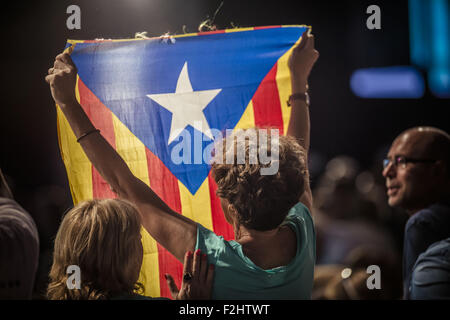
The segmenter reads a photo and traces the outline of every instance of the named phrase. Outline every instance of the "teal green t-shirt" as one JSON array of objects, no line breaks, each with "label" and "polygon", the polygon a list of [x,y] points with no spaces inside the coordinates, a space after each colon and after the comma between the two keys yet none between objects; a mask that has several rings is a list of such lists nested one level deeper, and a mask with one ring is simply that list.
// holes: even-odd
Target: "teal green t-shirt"
[{"label": "teal green t-shirt", "polygon": [[289,212],[283,224],[289,226],[296,233],[297,241],[297,250],[295,258],[287,265],[265,270],[257,266],[243,253],[241,245],[235,241],[227,241],[199,224],[198,227],[196,248],[207,254],[209,263],[215,264],[215,272],[212,299],[266,299],[275,300],[310,299],[313,283],[315,259],[315,234],[314,225],[309,211],[302,203],[298,203]]}]

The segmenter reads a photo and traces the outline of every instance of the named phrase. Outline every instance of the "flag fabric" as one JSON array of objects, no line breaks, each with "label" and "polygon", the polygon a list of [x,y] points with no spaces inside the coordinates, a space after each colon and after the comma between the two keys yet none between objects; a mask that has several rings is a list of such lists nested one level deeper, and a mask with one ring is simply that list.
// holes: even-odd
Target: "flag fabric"
[{"label": "flag fabric", "polygon": [[[230,129],[245,129],[257,126],[278,128],[281,134],[286,132],[291,110],[286,103],[291,92],[290,78],[287,63],[290,52],[308,26],[271,26],[227,30],[174,36],[170,38],[80,41],[68,40],[67,46],[73,46],[72,58],[78,70],[76,89],[77,99],[95,126],[122,157],[136,176],[150,186],[173,210],[190,218],[228,240],[234,237],[232,227],[225,221],[219,199],[215,194],[216,186],[211,176],[207,157],[201,156],[217,137],[215,133]],[[85,156],[61,110],[57,106],[58,135],[61,153],[66,169],[74,203],[93,198],[112,198],[117,197]],[[144,256],[139,281],[145,286],[145,295],[171,297],[163,274],[171,273],[179,286],[182,275],[182,264],[156,242],[146,231],[142,229]]]}]

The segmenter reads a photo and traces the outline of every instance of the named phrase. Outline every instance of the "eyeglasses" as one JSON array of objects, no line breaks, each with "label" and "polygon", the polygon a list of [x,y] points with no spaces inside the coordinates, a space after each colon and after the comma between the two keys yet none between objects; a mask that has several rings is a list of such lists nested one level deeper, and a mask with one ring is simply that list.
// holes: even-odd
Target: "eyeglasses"
[{"label": "eyeglasses", "polygon": [[404,156],[395,156],[393,161],[392,159],[387,158],[383,160],[383,167],[384,169],[388,167],[391,162],[392,162],[395,167],[398,167],[405,168],[407,163],[432,163],[436,161],[437,160],[431,159],[420,159],[408,158]]}]

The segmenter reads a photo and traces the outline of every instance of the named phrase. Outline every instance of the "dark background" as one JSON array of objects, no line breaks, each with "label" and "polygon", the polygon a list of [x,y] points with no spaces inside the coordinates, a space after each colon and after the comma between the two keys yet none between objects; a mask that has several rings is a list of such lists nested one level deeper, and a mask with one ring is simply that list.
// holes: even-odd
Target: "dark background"
[{"label": "dark background", "polygon": [[[42,259],[48,258],[52,239],[64,210],[72,205],[64,167],[59,152],[56,127],[56,112],[45,77],[48,68],[52,66],[54,57],[64,49],[66,39],[129,38],[139,31],[147,31],[149,36],[158,36],[168,32],[175,34],[183,34],[183,26],[187,32],[196,32],[200,22],[213,15],[221,0],[96,0],[74,1],[57,0],[53,1],[22,1],[2,3],[2,104],[0,108],[0,166],[7,177],[16,198],[35,218],[41,235]],[[363,168],[373,167],[387,149],[394,137],[407,128],[419,125],[436,126],[449,132],[448,115],[449,101],[433,97],[427,88],[424,98],[413,100],[360,99],[352,94],[349,84],[350,75],[357,68],[410,65],[409,46],[408,1],[404,0],[390,1],[300,1],[225,1],[215,20],[218,29],[229,28],[233,25],[241,27],[272,25],[305,24],[312,25],[320,58],[310,77],[311,99],[311,144],[313,159],[317,159],[317,173],[325,161],[337,155],[346,154],[358,160]],[[375,3],[381,8],[382,30],[367,30],[366,25],[366,8]],[[66,9],[72,3],[81,7],[81,30],[67,30],[66,25]]]}]

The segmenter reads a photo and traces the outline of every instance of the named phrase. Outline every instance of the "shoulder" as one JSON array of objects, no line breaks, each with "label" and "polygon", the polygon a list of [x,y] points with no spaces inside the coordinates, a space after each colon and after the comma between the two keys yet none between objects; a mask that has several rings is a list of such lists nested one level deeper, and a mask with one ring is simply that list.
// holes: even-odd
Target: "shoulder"
[{"label": "shoulder", "polygon": [[309,210],[303,203],[299,202],[295,206],[291,208],[283,224],[291,226],[295,231],[298,237],[297,237],[300,242],[303,243],[307,242],[312,244],[315,240],[315,230],[314,223],[312,219],[311,214]]},{"label": "shoulder", "polygon": [[214,263],[222,253],[226,250],[227,246],[229,246],[227,241],[221,236],[219,236],[212,231],[206,228],[200,224],[197,224],[197,237],[195,249],[199,249],[203,252],[207,254],[210,261]]},{"label": "shoulder", "polygon": [[406,230],[416,227],[416,226],[425,227],[432,224],[439,224],[439,220],[450,220],[450,207],[445,204],[437,203],[418,211],[409,218],[406,225]]},{"label": "shoulder", "polygon": [[8,237],[12,240],[19,238],[25,238],[29,241],[36,242],[39,246],[39,237],[37,228],[35,223],[33,219],[30,214],[21,207],[17,202],[13,200],[8,198],[4,198],[0,197],[0,222],[3,227],[2,229]]},{"label": "shoulder", "polygon": [[436,242],[429,246],[427,250],[424,254],[424,256],[439,256],[443,255],[446,257],[446,261],[450,263],[450,238],[449,238]]},{"label": "shoulder", "polygon": [[450,292],[449,287],[444,283],[447,283],[450,276],[450,238],[445,239],[445,240],[434,243],[423,253],[419,257],[415,263],[412,275],[411,288],[411,297],[414,299],[441,299],[444,297],[450,297]]},{"label": "shoulder", "polygon": [[448,238],[443,240],[435,242],[430,245],[425,252],[421,253],[417,260],[415,264],[415,269],[420,270],[427,268],[437,267],[437,268],[441,267],[445,265],[450,271],[450,238]]},{"label": "shoulder", "polygon": [[307,206],[305,206],[302,202],[298,202],[297,204],[290,209],[287,216],[285,220],[285,223],[290,221],[302,219],[312,223],[312,218],[311,213]]}]

